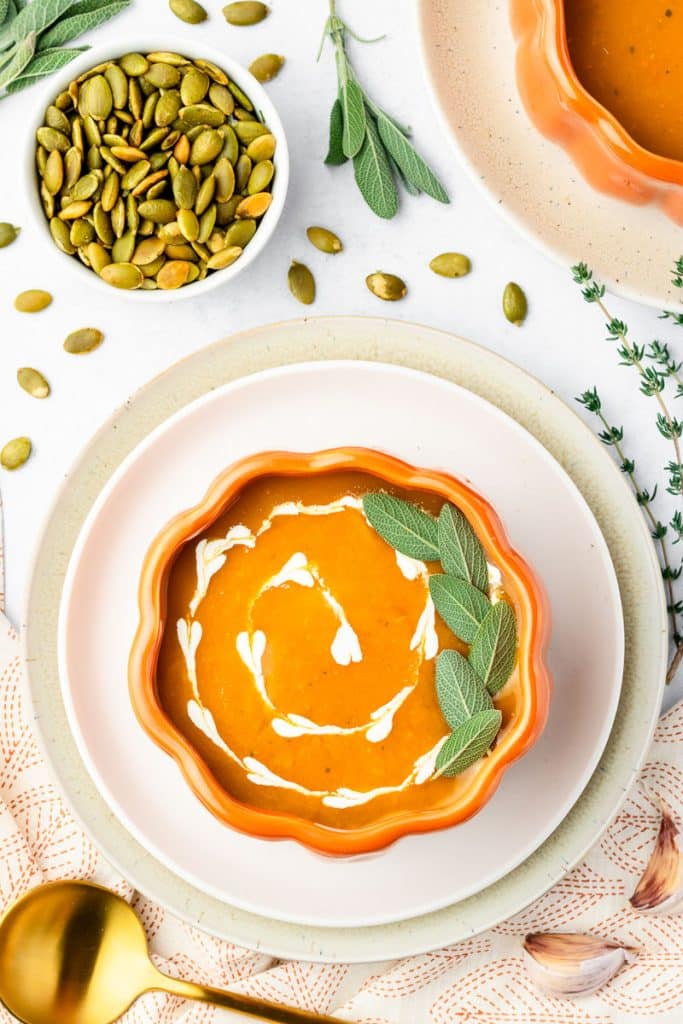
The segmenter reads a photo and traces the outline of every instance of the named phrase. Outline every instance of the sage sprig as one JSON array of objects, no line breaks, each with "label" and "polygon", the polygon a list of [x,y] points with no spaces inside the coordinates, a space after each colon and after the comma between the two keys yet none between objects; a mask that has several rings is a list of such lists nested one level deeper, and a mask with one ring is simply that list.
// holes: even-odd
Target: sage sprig
[{"label": "sage sprig", "polygon": [[485,552],[473,528],[461,510],[450,504],[443,504],[438,520],[414,504],[381,492],[364,495],[363,506],[367,521],[388,544],[404,555],[427,562],[440,562],[444,572],[429,575],[429,589],[435,608],[452,631],[470,647],[467,658],[455,650],[444,650],[439,655],[436,668],[436,695],[444,719],[452,731],[439,751],[435,766],[435,777],[457,775],[485,755],[498,733],[502,722],[502,713],[493,706],[492,697],[500,691],[513,673],[517,647],[517,631],[514,611],[506,601],[490,602],[488,571]]},{"label": "sage sprig", "polygon": [[367,204],[380,218],[391,219],[399,207],[398,181],[413,195],[424,193],[443,203],[449,203],[448,194],[437,177],[409,140],[410,132],[373,101],[362,88],[346,53],[346,34],[350,35],[362,42],[370,42],[357,37],[336,13],[336,0],[329,0],[330,13],[325,25],[323,41],[328,37],[334,46],[338,83],[338,92],[330,114],[328,154],[324,162],[335,167],[352,159],[356,183]]},{"label": "sage sprig", "polygon": [[129,6],[131,0],[33,0],[29,3],[24,0],[0,0],[0,88],[5,96],[19,91],[66,65],[88,47],[69,47],[65,45],[87,31],[105,22]]},{"label": "sage sprig", "polygon": [[[604,318],[608,341],[615,343],[620,364],[631,368],[637,375],[641,394],[652,399],[657,408],[655,422],[658,433],[670,443],[673,457],[665,464],[664,471],[667,492],[677,498],[677,507],[668,523],[662,523],[656,516],[652,508],[657,492],[657,485],[649,489],[642,486],[635,472],[635,461],[626,456],[623,446],[624,429],[609,423],[596,388],[587,389],[576,400],[598,419],[602,428],[598,433],[598,438],[618,455],[621,471],[626,474],[637,501],[646,515],[653,540],[659,548],[660,564],[671,625],[673,653],[667,672],[667,683],[673,679],[683,658],[683,633],[679,620],[683,613],[683,600],[676,597],[675,586],[683,571],[683,558],[676,564],[670,544],[679,544],[683,534],[683,472],[682,451],[683,421],[674,414],[670,401],[683,397],[683,381],[680,364],[671,355],[668,345],[656,339],[647,346],[634,341],[625,322],[613,316],[605,304],[605,286],[594,279],[591,271],[583,262],[572,267],[573,280],[580,286],[584,301],[597,306]],[[683,256],[674,265],[673,285],[683,288]],[[665,312],[661,316],[678,324],[683,323],[681,314]]]}]

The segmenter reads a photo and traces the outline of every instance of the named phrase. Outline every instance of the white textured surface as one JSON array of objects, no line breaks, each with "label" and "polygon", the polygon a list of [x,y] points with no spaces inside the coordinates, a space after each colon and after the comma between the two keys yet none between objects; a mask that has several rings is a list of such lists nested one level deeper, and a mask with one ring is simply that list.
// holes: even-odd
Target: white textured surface
[{"label": "white textured surface", "polygon": [[[362,36],[388,31],[388,39],[369,48],[351,41],[351,55],[371,93],[415,128],[416,142],[436,166],[452,194],[452,205],[445,208],[426,198],[404,200],[399,216],[388,224],[375,218],[360,200],[349,168],[324,168],[328,114],[335,88],[331,52],[326,50],[319,64],[314,62],[326,9],[319,0],[273,0],[271,17],[255,28],[239,29],[224,24],[218,0],[205,0],[213,18],[203,26],[183,28],[163,4],[137,0],[132,9],[90,37],[93,42],[153,30],[201,38],[246,63],[265,50],[284,53],[289,60],[280,77],[267,87],[282,116],[291,146],[292,179],[288,205],[270,249],[232,285],[196,300],[143,309],[114,293],[107,299],[94,289],[75,290],[70,273],[56,278],[41,271],[39,232],[30,224],[18,159],[6,153],[0,164],[0,219],[14,219],[25,227],[20,241],[0,254],[0,437],[30,434],[36,454],[22,472],[0,475],[6,518],[8,614],[17,622],[31,554],[45,512],[66,469],[95,429],[146,380],[205,343],[248,326],[300,315],[302,308],[288,294],[285,275],[291,258],[307,261],[317,277],[318,297],[310,313],[385,314],[455,331],[502,354],[533,372],[568,401],[580,390],[597,383],[609,415],[627,428],[626,442],[649,486],[657,479],[657,467],[668,458],[667,445],[656,436],[652,403],[638,394],[634,371],[619,367],[610,345],[604,342],[600,314],[583,304],[565,268],[554,265],[504,222],[459,165],[433,113],[420,65],[414,5],[410,0],[342,0],[341,11]],[[659,322],[651,311],[613,299],[614,312],[628,320],[636,337],[668,337],[683,352],[683,336]],[[363,280],[374,269],[397,271],[408,281],[409,295],[390,307],[370,295]],[[521,331],[509,326],[500,313],[500,293],[509,279],[518,280],[530,298],[530,315]],[[426,268],[430,257],[448,248],[469,253],[474,271],[467,279],[451,282],[436,277]],[[89,324],[105,330],[107,340],[97,352],[81,358],[66,355],[60,345],[68,331]],[[0,117],[7,134],[22,137],[26,117],[36,103],[37,88],[1,103]],[[54,394],[42,404],[27,397],[13,378],[20,365],[35,365],[49,377]],[[13,295],[27,287],[47,287],[56,295],[52,308],[34,317],[18,314],[12,308]],[[303,232],[313,222],[337,229],[347,247],[342,255],[328,258],[311,247]],[[683,690],[683,679],[666,693],[668,701]],[[667,500],[658,509],[661,519],[667,515]]]}]

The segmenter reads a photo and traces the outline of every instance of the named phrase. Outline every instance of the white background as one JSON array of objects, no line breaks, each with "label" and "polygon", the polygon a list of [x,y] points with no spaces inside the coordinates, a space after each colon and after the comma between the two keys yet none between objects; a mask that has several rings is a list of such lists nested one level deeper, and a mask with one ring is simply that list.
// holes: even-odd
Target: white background
[{"label": "white background", "polygon": [[[387,32],[387,39],[370,47],[349,41],[350,54],[371,96],[414,128],[415,140],[447,186],[453,202],[447,208],[425,197],[404,197],[398,217],[388,223],[374,217],[358,194],[350,167],[325,168],[328,115],[335,93],[334,62],[328,46],[317,64],[316,55],[327,10],[326,0],[271,0],[272,14],[257,27],[239,28],[225,24],[219,0],[203,0],[212,18],[200,26],[186,26],[173,16],[164,0],[137,0],[129,10],[87,37],[92,43],[110,40],[135,48],[135,33],[156,33],[163,49],[163,33],[202,39],[245,64],[264,51],[283,53],[288,62],[278,78],[266,86],[282,117],[291,149],[292,177],[286,209],[269,249],[233,283],[200,298],[146,308],[112,291],[111,296],[76,285],[66,266],[62,274],[41,260],[42,239],[30,216],[21,159],[27,118],[41,99],[43,84],[0,103],[4,145],[0,163],[0,219],[22,224],[21,240],[0,253],[0,445],[13,436],[28,434],[35,446],[32,460],[17,473],[0,472],[0,488],[4,502],[8,615],[18,623],[31,557],[46,509],[74,457],[104,419],[146,381],[188,353],[220,337],[265,322],[297,317],[305,310],[289,294],[285,277],[291,258],[306,262],[316,275],[318,293],[310,315],[343,314],[386,315],[424,323],[458,333],[488,347],[528,369],[570,403],[578,392],[597,384],[609,417],[626,428],[625,443],[646,485],[661,484],[657,513],[664,520],[673,510],[660,468],[669,457],[667,444],[655,432],[653,403],[639,394],[635,370],[619,366],[613,344],[606,342],[599,312],[582,301],[566,267],[555,265],[510,227],[461,168],[433,112],[420,61],[414,0],[341,0],[340,11],[363,37]],[[663,337],[683,358],[683,332],[658,320],[655,312],[617,299],[609,300],[614,313],[629,321],[632,337],[644,341]],[[408,296],[398,304],[383,304],[366,289],[365,276],[376,269],[398,272],[408,282]],[[426,267],[432,256],[444,250],[463,251],[473,259],[473,274],[458,282],[440,279]],[[511,278],[521,284],[529,297],[530,315],[521,330],[509,325],[500,313],[501,290]],[[100,350],[83,357],[68,356],[61,347],[66,334],[81,326],[98,326],[107,336]],[[16,369],[25,365],[38,367],[52,383],[52,396],[42,403],[27,396],[16,384]],[[319,223],[338,231],[346,248],[334,258],[317,252],[305,239],[305,228]],[[31,317],[13,310],[14,295],[29,287],[47,288],[56,299],[47,311]],[[676,685],[668,689],[667,704],[683,693],[683,670]]]}]

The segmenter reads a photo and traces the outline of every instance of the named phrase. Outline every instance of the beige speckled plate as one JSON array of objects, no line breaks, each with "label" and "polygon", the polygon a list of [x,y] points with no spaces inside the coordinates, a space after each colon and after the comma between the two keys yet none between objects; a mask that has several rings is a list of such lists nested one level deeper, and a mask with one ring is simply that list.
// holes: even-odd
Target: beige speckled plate
[{"label": "beige speckled plate", "polygon": [[[280,957],[333,961],[372,961],[403,956],[463,939],[520,910],[560,878],[596,840],[621,803],[647,751],[660,706],[666,657],[666,618],[657,562],[642,516],[608,454],[576,416],[538,381],[494,354],[444,332],[406,323],[365,318],[332,318],[290,322],[258,328],[203,349],[148,384],[97,433],[74,466],[51,511],[38,549],[26,609],[24,639],[32,696],[46,754],[74,810],[105,854],[140,890],[186,920],[240,944],[264,949]],[[227,381],[275,365],[329,358],[369,359],[410,366],[453,380],[498,405],[535,435],[568,472],[592,508],[608,544],[620,586],[626,633],[626,672],[616,722],[596,773],[566,819],[536,853],[495,885],[444,910],[392,924],[358,928],[302,927],[268,919],[233,907],[200,892],[149,855],[118,822],[88,776],[69,731],[59,685],[56,648],[58,610],[66,567],[78,533],[93,501],[120,462],[150,431],[187,403]]]},{"label": "beige speckled plate", "polygon": [[683,249],[680,228],[653,206],[639,207],[601,195],[585,183],[564,151],[540,135],[528,118],[519,99],[514,76],[515,51],[506,0],[418,0],[418,14],[423,62],[437,111],[470,174],[515,226],[549,255],[566,267],[584,259],[611,289],[637,301],[660,307],[678,307],[681,293],[670,284],[670,267]]}]

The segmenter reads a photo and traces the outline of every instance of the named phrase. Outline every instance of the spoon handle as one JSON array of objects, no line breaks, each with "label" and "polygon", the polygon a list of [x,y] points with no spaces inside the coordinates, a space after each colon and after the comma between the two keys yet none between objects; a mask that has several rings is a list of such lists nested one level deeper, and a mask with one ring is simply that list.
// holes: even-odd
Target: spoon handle
[{"label": "spoon handle", "polygon": [[348,1021],[311,1011],[290,1007],[249,996],[217,989],[173,978],[159,972],[152,986],[173,995],[222,1007],[245,1015],[283,1024],[349,1024]]}]

